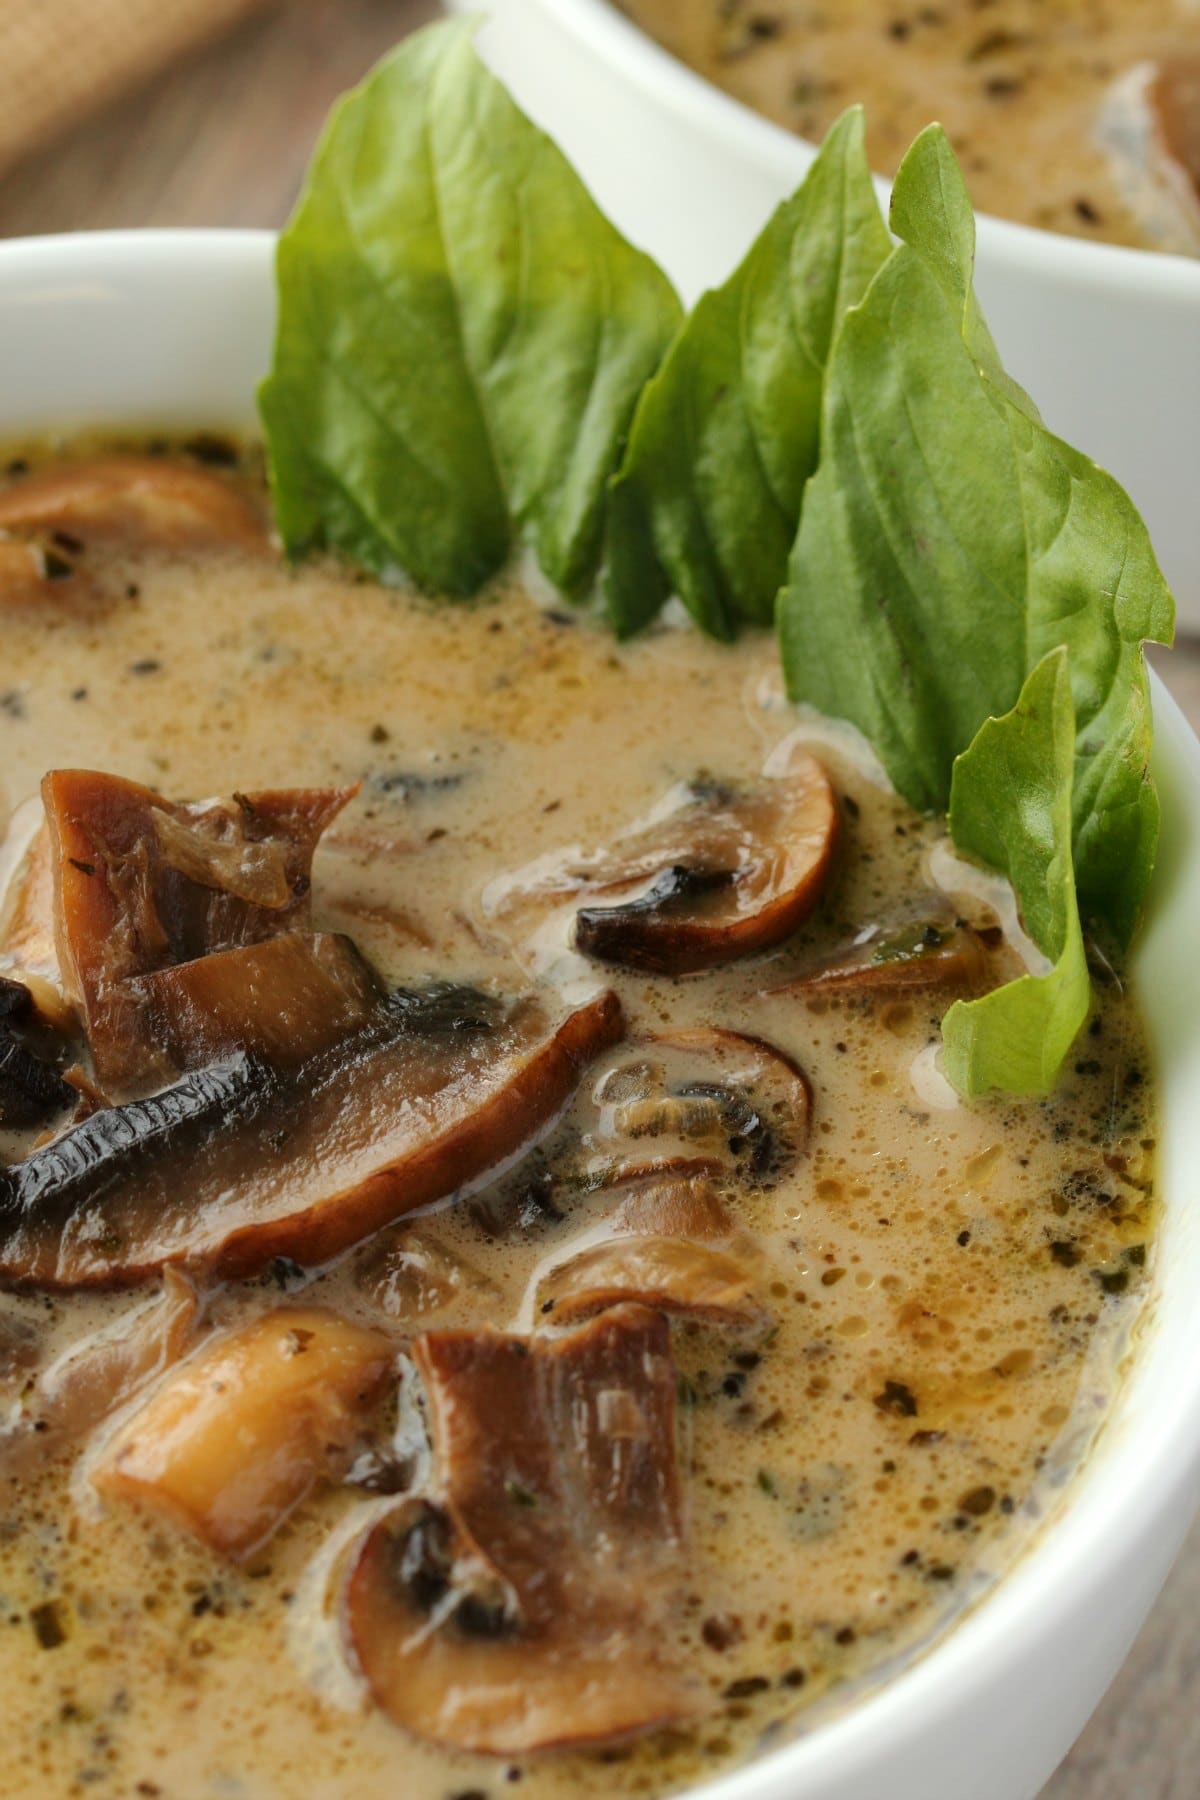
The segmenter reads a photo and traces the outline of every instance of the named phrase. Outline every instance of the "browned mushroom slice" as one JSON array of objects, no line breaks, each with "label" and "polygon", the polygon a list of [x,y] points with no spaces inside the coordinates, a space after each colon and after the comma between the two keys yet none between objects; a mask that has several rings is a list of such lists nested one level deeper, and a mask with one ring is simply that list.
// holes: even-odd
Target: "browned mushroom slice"
[{"label": "browned mushroom slice", "polygon": [[177,1269],[164,1269],[162,1292],[145,1301],[138,1300],[129,1311],[70,1349],[40,1374],[23,1397],[19,1418],[0,1434],[0,1473],[11,1477],[33,1467],[89,1431],[121,1405],[130,1400],[181,1357],[195,1333],[202,1308],[194,1284]]},{"label": "browned mushroom slice", "polygon": [[368,1411],[380,1393],[394,1358],[394,1344],[385,1334],[354,1325],[323,1309],[293,1307],[276,1310],[234,1334],[211,1343],[178,1369],[121,1430],[92,1475],[96,1487],[108,1497],[141,1503],[176,1518],[217,1552],[244,1561],[268,1539],[320,1479],[335,1476],[350,1457]]},{"label": "browned mushroom slice", "polygon": [[160,1093],[97,1113],[0,1173],[0,1282],[49,1288],[130,1285],[175,1260],[233,1276],[256,1272],[278,1254],[317,1264],[407,1212],[454,1193],[511,1157],[549,1123],[572,1093],[584,1064],[622,1032],[620,1005],[608,991],[564,1014],[533,997],[508,1002],[473,990],[438,985],[390,994],[366,1029],[291,1070],[277,1070],[244,1051],[188,1075]]},{"label": "browned mushroom slice", "polygon": [[244,549],[265,546],[265,525],[259,510],[236,488],[221,477],[178,460],[132,455],[112,455],[73,463],[58,462],[20,478],[0,490],[0,532],[29,534],[63,532],[82,539],[128,540],[171,548],[227,545]]},{"label": "browned mushroom slice", "polygon": [[597,1229],[585,1234],[574,1253],[569,1253],[538,1281],[534,1296],[535,1313],[560,1323],[626,1300],[734,1327],[762,1326],[769,1316],[756,1295],[756,1272],[750,1240],[735,1241],[735,1225],[718,1193],[708,1181],[692,1177],[660,1176],[632,1181],[610,1192],[617,1203]]},{"label": "browned mushroom slice", "polygon": [[65,987],[81,1007],[98,1076],[109,1089],[119,1090],[164,1076],[169,1066],[147,1026],[145,1002],[131,978],[308,925],[312,855],[320,834],[352,796],[349,788],[258,793],[192,806],[177,805],[128,780],[92,771],[59,771],[46,776],[43,787],[55,888],[57,950]]},{"label": "browned mushroom slice", "polygon": [[352,1650],[375,1699],[396,1722],[421,1735],[464,1750],[504,1756],[563,1746],[614,1742],[681,1719],[694,1704],[669,1648],[671,1612],[683,1574],[683,1534],[675,1448],[675,1373],[666,1321],[643,1308],[624,1305],[562,1338],[513,1338],[486,1331],[427,1334],[413,1348],[430,1403],[443,1507],[409,1505],[371,1531],[349,1577],[345,1617]]},{"label": "browned mushroom slice", "polygon": [[699,1175],[723,1172],[758,1186],[774,1180],[804,1147],[808,1134],[811,1100],[807,1078],[791,1058],[763,1039],[719,1028],[700,1028],[655,1036],[622,1045],[599,1069],[582,1112],[578,1157],[580,1175],[590,1184],[609,1183],[658,1172]]},{"label": "browned mushroom slice", "polygon": [[613,1238],[592,1245],[557,1266],[538,1286],[536,1300],[540,1315],[553,1314],[554,1323],[583,1316],[625,1301],[731,1326],[746,1327],[761,1325],[767,1317],[754,1292],[754,1274],[747,1262],[733,1251],[707,1244],[692,1243],[676,1237],[636,1235]]},{"label": "browned mushroom slice", "polygon": [[876,992],[943,987],[968,988],[992,983],[991,959],[1000,935],[992,926],[980,929],[965,922],[942,896],[934,895],[900,919],[864,927],[850,947],[815,965],[773,991],[834,990]]},{"label": "browned mushroom slice", "polygon": [[613,905],[588,905],[576,914],[576,948],[599,960],[650,971],[675,974],[707,968],[774,945],[789,936],[816,906],[825,885],[837,838],[839,813],[828,775],[815,759],[804,756],[785,775],[742,786],[698,782],[679,789],[675,810],[662,810],[656,823],[619,841],[611,857],[580,869],[579,891],[612,891],[654,876],[643,894]]},{"label": "browned mushroom slice", "polygon": [[211,954],[136,979],[133,985],[146,1004],[150,1028],[168,1050],[178,1069],[193,1069],[243,1049],[280,1069],[296,1066],[367,1026],[383,999],[375,979],[349,938],[330,934],[287,933],[261,942]]}]

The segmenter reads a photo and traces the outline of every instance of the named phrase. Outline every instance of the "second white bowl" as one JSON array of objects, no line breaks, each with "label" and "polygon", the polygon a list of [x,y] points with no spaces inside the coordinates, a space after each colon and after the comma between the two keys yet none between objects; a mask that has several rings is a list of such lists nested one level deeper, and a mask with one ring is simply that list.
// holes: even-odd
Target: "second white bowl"
[{"label": "second white bowl", "polygon": [[[799,185],[816,149],[723,93],[670,56],[603,0],[486,0],[489,22],[479,40],[486,56],[522,105],[568,153],[605,210],[633,240],[652,250],[688,300],[730,272],[777,202]],[[1050,427],[1105,466],[1127,487],[1143,514],[1178,603],[1181,629],[1200,630],[1200,261],[1088,242],[983,216],[978,221],[978,288],[985,312],[1010,371],[1032,393]],[[478,12],[478,0],[446,0],[453,11]]]}]

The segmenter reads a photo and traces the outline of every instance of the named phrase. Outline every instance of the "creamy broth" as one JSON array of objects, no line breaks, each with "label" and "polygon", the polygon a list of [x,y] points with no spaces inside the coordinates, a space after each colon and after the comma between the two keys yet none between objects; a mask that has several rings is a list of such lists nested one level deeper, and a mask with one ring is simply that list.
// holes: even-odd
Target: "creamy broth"
[{"label": "creamy broth", "polygon": [[[794,987],[798,975],[939,885],[970,920],[1007,922],[1002,894],[950,856],[941,825],[917,817],[888,791],[850,733],[798,719],[782,702],[774,646],[764,635],[723,647],[674,622],[620,646],[592,618],[539,604],[517,584],[474,604],[436,605],[317,564],[290,571],[276,556],[71,543],[58,547],[73,569],[45,596],[3,613],[0,677],[0,821],[15,851],[48,768],[103,768],[185,799],[304,784],[363,783],[321,844],[313,869],[314,925],[350,934],[389,984],[440,977],[505,989],[612,986],[624,1007],[626,1042],[599,1057],[532,1157],[315,1269],[277,1259],[252,1280],[199,1283],[205,1312],[198,1347],[274,1308],[315,1304],[390,1335],[398,1355],[418,1332],[455,1326],[555,1333],[543,1283],[604,1219],[612,1191],[578,1176],[597,1140],[596,1087],[648,1035],[716,1026],[768,1042],[805,1072],[813,1100],[808,1142],[761,1178],[716,1183],[735,1220],[762,1317],[749,1328],[685,1317],[671,1324],[687,1565],[661,1623],[691,1693],[690,1716],[627,1745],[496,1758],[437,1748],[393,1723],[371,1702],[345,1642],[344,1575],[356,1541],[398,1501],[345,1481],[321,1482],[262,1548],[239,1566],[160,1513],[99,1495],[90,1475],[146,1391],[95,1432],[38,1436],[10,1428],[53,1359],[160,1293],[0,1294],[9,1436],[0,1453],[0,1668],[7,1702],[1,1793],[384,1797],[425,1800],[667,1793],[814,1722],[893,1672],[961,1615],[1026,1548],[1093,1444],[1132,1342],[1153,1233],[1152,1110],[1137,1010],[1110,974],[1058,1092],[1046,1103],[956,1102],[933,1063],[945,988],[867,993]],[[755,781],[808,746],[831,772],[843,823],[839,859],[819,910],[778,949],[677,978],[593,965],[567,951],[567,910],[551,908],[534,933],[511,927],[514,876],[570,847],[609,846],[680,780]],[[387,1253],[420,1247],[389,1288]],[[392,1430],[395,1386],[381,1399],[376,1431]],[[29,1149],[30,1135],[0,1140],[9,1161]],[[228,474],[257,494],[253,469]]]},{"label": "creamy broth", "polygon": [[[767,117],[817,142],[847,105],[866,105],[868,150],[874,170],[891,176],[910,142],[934,118],[946,125],[977,209],[1044,228],[1112,242],[1200,254],[1200,17],[1192,0],[954,0],[924,7],[895,0],[843,0],[824,6],[805,0],[618,0],[629,16],[697,71]],[[1158,68],[1170,71],[1161,99],[1153,77]]]}]

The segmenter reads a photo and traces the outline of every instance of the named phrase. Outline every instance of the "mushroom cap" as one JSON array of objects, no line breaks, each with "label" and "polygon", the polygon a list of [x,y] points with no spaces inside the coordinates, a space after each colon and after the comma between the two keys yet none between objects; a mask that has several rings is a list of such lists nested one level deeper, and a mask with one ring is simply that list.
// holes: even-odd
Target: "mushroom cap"
[{"label": "mushroom cap", "polygon": [[612,905],[587,905],[576,915],[576,949],[598,960],[656,973],[679,974],[710,968],[778,944],[793,933],[815,907],[825,887],[839,835],[840,814],[827,771],[813,756],[794,757],[788,772],[741,787],[710,784],[683,790],[681,808],[615,846],[609,865],[592,872],[592,885],[610,890],[655,875],[650,887],[637,897]]},{"label": "mushroom cap", "polygon": [[265,548],[267,541],[264,516],[242,491],[215,473],[174,458],[115,454],[78,461],[57,461],[0,487],[0,532],[26,534],[65,531],[83,538],[130,539],[140,546]]},{"label": "mushroom cap", "polygon": [[787,1053],[760,1037],[719,1027],[700,1027],[624,1041],[598,1065],[586,1096],[580,1103],[579,1172],[589,1184],[621,1182],[648,1175],[727,1176],[753,1186],[769,1185],[803,1150],[808,1138],[812,1106],[810,1085],[802,1069]]},{"label": "mushroom cap", "polygon": [[347,1582],[344,1619],[351,1650],[376,1700],[394,1720],[421,1735],[466,1750],[503,1756],[567,1745],[611,1743],[680,1719],[693,1703],[669,1648],[667,1625],[684,1568],[681,1502],[675,1455],[675,1372],[668,1327],[659,1314],[623,1305],[562,1337],[513,1338],[489,1330],[430,1333],[416,1340],[413,1353],[428,1396],[437,1459],[438,1503],[419,1511],[410,1503],[375,1526],[365,1539]]},{"label": "mushroom cap", "polygon": [[105,1497],[142,1503],[175,1518],[220,1554],[242,1561],[259,1549],[321,1477],[334,1472],[347,1454],[393,1363],[395,1346],[386,1334],[350,1323],[319,1307],[288,1307],[269,1312],[235,1333],[212,1339],[172,1374],[122,1428],[91,1475],[94,1484]]},{"label": "mushroom cap", "polygon": [[558,1264],[537,1284],[536,1312],[558,1324],[595,1313],[622,1302],[634,1302],[665,1312],[741,1328],[762,1326],[768,1316],[754,1296],[755,1274],[749,1263],[731,1249],[689,1241],[672,1235],[622,1234],[588,1245]]},{"label": "mushroom cap", "polygon": [[262,554],[269,544],[264,516],[247,495],[220,475],[176,459],[116,454],[75,461],[58,460],[0,486],[0,611],[6,608],[117,605],[125,591],[125,578],[110,582],[88,562],[87,551],[93,543],[129,545],[143,551],[159,548],[195,552],[228,549]]},{"label": "mushroom cap", "polygon": [[150,1029],[180,1070],[194,1069],[243,1049],[275,1069],[293,1068],[366,1028],[382,1002],[382,994],[373,974],[348,937],[326,933],[289,932],[258,942],[199,957],[135,979],[132,986],[146,1006]]},{"label": "mushroom cap", "polygon": [[573,921],[575,949],[598,960],[656,973],[678,974],[708,968],[778,944],[798,927],[818,903],[829,876],[839,839],[840,811],[825,767],[809,753],[792,753],[786,771],[747,782],[717,781],[706,776],[676,783],[639,823],[617,836],[608,846],[585,854],[575,848],[545,857],[491,882],[483,895],[484,914],[516,933],[525,931],[531,914],[540,921],[530,948],[541,935],[541,914],[583,899]]},{"label": "mushroom cap", "polygon": [[101,1111],[0,1173],[0,1283],[51,1289],[128,1285],[148,1278],[172,1260],[224,1276],[254,1274],[278,1255],[319,1264],[404,1213],[455,1193],[519,1151],[553,1119],[574,1089],[585,1063],[622,1033],[620,1004],[609,990],[568,1011],[535,997],[506,1001],[463,989],[469,1005],[451,1005],[444,987],[393,993],[365,1031],[283,1073],[242,1052],[187,1076],[157,1095]]},{"label": "mushroom cap", "polygon": [[777,993],[801,993],[818,990],[868,994],[939,988],[975,988],[994,984],[993,953],[1000,939],[995,927],[978,928],[966,922],[945,894],[932,893],[910,903],[892,917],[861,928],[852,943],[821,959],[770,991]]},{"label": "mushroom cap", "polygon": [[263,792],[189,806],[172,803],[134,782],[97,771],[61,770],[48,773],[42,784],[53,876],[57,953],[65,989],[80,1007],[98,1079],[117,1095],[161,1084],[171,1068],[150,1026],[145,999],[133,983],[156,970],[308,926],[313,852],[321,833],[352,796],[354,789],[306,789]]}]

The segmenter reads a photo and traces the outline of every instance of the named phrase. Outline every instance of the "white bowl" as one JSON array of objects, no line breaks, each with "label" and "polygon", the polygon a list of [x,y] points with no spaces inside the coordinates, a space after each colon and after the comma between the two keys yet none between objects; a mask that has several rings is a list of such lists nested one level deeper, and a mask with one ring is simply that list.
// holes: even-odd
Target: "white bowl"
[{"label": "white bowl", "polygon": [[[730,272],[776,203],[798,185],[815,155],[814,147],[748,109],[674,59],[603,0],[484,0],[489,22],[479,41],[487,58],[526,109],[561,143],[614,221],[661,260],[687,301]],[[983,216],[978,229],[978,287],[985,312],[1011,372],[1033,393],[1050,427],[1112,471],[1128,489],[1146,518],[1161,561],[1178,597],[1180,625],[1200,632],[1200,261],[1082,241]],[[452,10],[478,12],[480,0],[446,0]]]},{"label": "white bowl", "polygon": [[[1163,800],[1163,855],[1137,965],[1161,1078],[1164,1221],[1153,1265],[1155,1292],[1139,1350],[1091,1461],[1033,1548],[989,1596],[931,1651],[873,1696],[791,1744],[701,1790],[708,1800],[1029,1800],[1065,1752],[1116,1671],[1170,1566],[1200,1499],[1200,1106],[1200,960],[1193,952],[1200,911],[1200,746],[1157,679],[1155,765]],[[160,232],[93,235],[0,243],[0,441],[30,431],[110,423],[117,426],[243,426],[253,418],[253,385],[267,364],[272,316],[271,238],[257,233]]]}]

